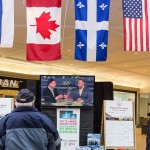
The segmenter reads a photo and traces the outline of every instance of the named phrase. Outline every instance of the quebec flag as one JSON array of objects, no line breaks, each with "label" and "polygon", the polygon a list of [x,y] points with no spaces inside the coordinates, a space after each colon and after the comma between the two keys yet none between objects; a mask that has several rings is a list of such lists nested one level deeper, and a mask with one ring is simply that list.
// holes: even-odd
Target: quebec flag
[{"label": "quebec flag", "polygon": [[75,59],[83,61],[105,61],[107,58],[108,37],[109,19],[109,14],[110,0],[74,0],[75,8],[75,24],[76,30],[75,49]]},{"label": "quebec flag", "polygon": [[13,46],[14,32],[14,0],[0,0],[0,47],[7,48],[9,48]]}]

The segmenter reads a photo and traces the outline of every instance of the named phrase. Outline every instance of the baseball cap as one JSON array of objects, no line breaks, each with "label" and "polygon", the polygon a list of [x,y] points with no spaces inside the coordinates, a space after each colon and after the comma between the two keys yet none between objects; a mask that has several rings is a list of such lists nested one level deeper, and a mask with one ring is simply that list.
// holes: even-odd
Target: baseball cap
[{"label": "baseball cap", "polygon": [[22,89],[22,91],[21,89],[16,97],[16,101],[19,103],[27,103],[31,102],[35,100],[35,97],[33,93],[28,89]]}]

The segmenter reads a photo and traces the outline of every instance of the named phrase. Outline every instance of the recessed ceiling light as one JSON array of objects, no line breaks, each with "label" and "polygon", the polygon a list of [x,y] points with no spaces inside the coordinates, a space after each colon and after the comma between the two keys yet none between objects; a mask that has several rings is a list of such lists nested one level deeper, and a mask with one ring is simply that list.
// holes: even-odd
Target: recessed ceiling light
[{"label": "recessed ceiling light", "polygon": [[125,68],[126,67],[129,65],[125,64]]},{"label": "recessed ceiling light", "polygon": [[69,52],[72,50],[67,50]]},{"label": "recessed ceiling light", "polygon": [[133,54],[137,55],[139,53],[136,52]]}]

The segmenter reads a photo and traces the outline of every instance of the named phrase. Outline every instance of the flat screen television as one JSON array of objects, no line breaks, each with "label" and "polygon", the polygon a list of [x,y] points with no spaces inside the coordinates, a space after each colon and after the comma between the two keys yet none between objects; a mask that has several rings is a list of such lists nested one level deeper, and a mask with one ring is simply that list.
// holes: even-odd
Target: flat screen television
[{"label": "flat screen television", "polygon": [[40,76],[41,86],[41,106],[45,107],[46,106],[57,106],[55,107],[64,106],[68,106],[72,107],[77,106],[77,107],[88,106],[93,106],[94,96],[93,98],[94,88],[95,76],[86,76],[68,75],[42,75]]}]

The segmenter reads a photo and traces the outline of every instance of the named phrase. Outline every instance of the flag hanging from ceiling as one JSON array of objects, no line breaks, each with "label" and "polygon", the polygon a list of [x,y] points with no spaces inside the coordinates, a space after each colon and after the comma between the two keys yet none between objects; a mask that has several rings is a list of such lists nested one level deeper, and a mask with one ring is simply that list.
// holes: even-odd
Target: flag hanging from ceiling
[{"label": "flag hanging from ceiling", "polygon": [[14,32],[14,0],[0,0],[0,47],[7,48],[11,48],[13,46]]},{"label": "flag hanging from ceiling", "polygon": [[123,8],[124,26],[124,50],[127,51],[150,51],[150,0],[123,0]]},{"label": "flag hanging from ceiling", "polygon": [[61,0],[26,0],[27,18],[27,60],[32,61],[42,61],[57,60],[61,58],[60,41],[61,18]]},{"label": "flag hanging from ceiling", "polygon": [[107,58],[108,37],[109,18],[109,14],[110,0],[74,0],[75,8],[75,26],[76,30],[75,49],[75,59],[85,61],[105,61]]}]

